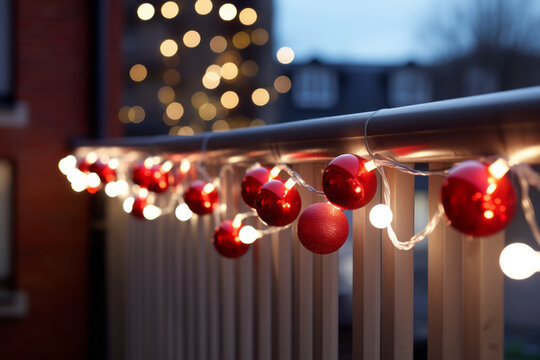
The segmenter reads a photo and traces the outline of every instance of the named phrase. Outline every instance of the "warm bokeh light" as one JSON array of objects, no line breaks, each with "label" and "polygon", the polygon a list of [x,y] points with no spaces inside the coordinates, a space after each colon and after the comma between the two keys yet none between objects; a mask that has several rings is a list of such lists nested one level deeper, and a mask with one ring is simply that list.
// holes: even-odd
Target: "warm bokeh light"
[{"label": "warm bokeh light", "polygon": [[276,56],[278,61],[283,64],[287,64],[291,63],[294,59],[294,51],[289,47],[282,47],[277,51]]},{"label": "warm bokeh light", "polygon": [[134,106],[129,109],[128,113],[128,117],[129,121],[135,123],[139,123],[143,121],[145,117],[145,113],[144,109],[140,106]]},{"label": "warm bokeh light", "polygon": [[167,1],[162,5],[161,10],[162,16],[167,19],[171,19],[177,16],[179,12],[179,7],[177,3],[173,1]]},{"label": "warm bokeh light", "polygon": [[219,15],[223,20],[228,21],[232,20],[236,17],[237,13],[237,9],[234,5],[230,3],[226,3],[221,6],[219,10]]},{"label": "warm bokeh light", "polygon": [[118,115],[119,120],[123,123],[129,123],[130,121],[128,115],[130,108],[129,106],[124,106],[119,110]]},{"label": "warm bokeh light", "polygon": [[154,16],[155,12],[154,6],[152,4],[148,3],[143,3],[138,7],[137,11],[137,15],[140,19],[145,21],[150,19]]},{"label": "warm bokeh light", "polygon": [[202,105],[199,109],[199,116],[204,120],[209,121],[215,118],[216,116],[217,111],[215,106],[211,103],[207,103]]},{"label": "warm bokeh light", "polygon": [[77,159],[72,155],[69,155],[64,158],[62,158],[59,162],[58,167],[62,174],[67,175],[68,172],[76,167],[77,163]]},{"label": "warm bokeh light", "polygon": [[505,247],[501,253],[499,259],[500,267],[504,274],[510,278],[517,280],[522,280],[527,278],[534,274],[535,272],[540,271],[540,253],[536,251],[526,244],[522,243],[512,243]]},{"label": "warm bokeh light", "polygon": [[184,126],[180,128],[178,132],[178,135],[188,136],[192,136],[195,134],[194,129],[188,126]]},{"label": "warm bokeh light", "polygon": [[250,123],[250,127],[253,127],[262,126],[266,124],[264,121],[264,120],[258,118],[253,120]]},{"label": "warm bokeh light", "polygon": [[261,28],[259,28],[254,30],[251,34],[252,42],[256,45],[262,46],[263,45],[267,43],[269,39],[269,36],[267,31]]},{"label": "warm bokeh light", "polygon": [[224,120],[217,120],[212,126],[212,131],[217,132],[224,131],[228,131],[230,128],[229,124]]},{"label": "warm bokeh light", "polygon": [[166,84],[170,86],[174,86],[178,84],[180,82],[181,78],[180,73],[175,69],[169,69],[164,72],[163,76],[163,80]]},{"label": "warm bokeh light", "polygon": [[153,220],[157,218],[161,215],[162,212],[161,209],[154,205],[150,204],[148,205],[146,205],[143,209],[143,216],[148,220]]},{"label": "warm bokeh light", "polygon": [[137,64],[132,66],[129,72],[129,75],[132,80],[136,82],[140,82],[144,80],[146,78],[147,74],[147,70],[145,66],[141,64]]},{"label": "warm bokeh light", "polygon": [[175,210],[175,215],[178,220],[183,221],[187,221],[191,219],[193,215],[193,213],[185,203],[181,203],[183,204],[178,205],[176,209]]},{"label": "warm bokeh light", "polygon": [[208,0],[197,0],[195,3],[194,7],[196,12],[200,15],[206,15],[210,13],[213,7],[212,1]]},{"label": "warm bokeh light", "polygon": [[261,237],[261,235],[256,229],[251,226],[247,225],[249,226],[244,226],[240,229],[239,234],[239,239],[242,243],[247,244],[251,244]]},{"label": "warm bokeh light", "polygon": [[174,56],[177,52],[178,50],[178,46],[176,42],[174,40],[170,39],[166,39],[161,43],[160,47],[160,51],[162,55],[166,57],[170,57]]},{"label": "warm bokeh light", "polygon": [[167,104],[175,100],[175,94],[174,90],[170,87],[166,86],[161,88],[160,88],[158,92],[158,98],[161,103]]},{"label": "warm bokeh light", "polygon": [[230,62],[226,62],[221,68],[221,75],[224,79],[228,80],[232,80],[237,77],[238,73],[238,68],[235,63]]},{"label": "warm bokeh light", "polygon": [[283,75],[278,77],[277,77],[274,82],[274,87],[278,93],[287,93],[291,88],[291,81],[287,76]]},{"label": "warm bokeh light", "polygon": [[236,107],[238,105],[239,101],[239,97],[236,92],[232,91],[226,91],[226,92],[222,94],[220,101],[223,106],[224,107],[228,109],[232,109]]},{"label": "warm bokeh light", "polygon": [[244,62],[243,62],[240,69],[243,76],[250,78],[256,76],[259,70],[259,68],[256,62],[252,60],[248,60]]},{"label": "warm bokeh light", "polygon": [[220,66],[216,64],[213,64],[207,67],[206,72],[212,72],[216,74],[220,77],[221,77],[222,71]]},{"label": "warm bokeh light", "polygon": [[201,92],[200,91],[195,93],[194,93],[191,98],[191,102],[194,108],[198,109],[204,104],[208,102],[208,96],[205,94],[207,93]]},{"label": "warm bokeh light", "polygon": [[258,106],[263,106],[267,104],[270,99],[270,96],[267,90],[263,88],[259,88],[255,90],[254,90],[251,97],[254,104]]},{"label": "warm bokeh light", "polygon": [[257,19],[257,14],[255,10],[251,8],[246,8],[239,12],[239,19],[242,24],[247,26],[251,25],[255,23]]},{"label": "warm bokeh light", "polygon": [[393,218],[393,214],[391,210],[387,205],[383,204],[378,204],[372,208],[369,214],[369,219],[371,224],[375,227],[381,229],[387,228],[391,223]]},{"label": "warm bokeh light", "polygon": [[215,53],[221,53],[226,50],[227,46],[227,40],[222,36],[218,35],[213,37],[210,42],[210,49]]},{"label": "warm bokeh light", "polygon": [[196,31],[194,30],[190,30],[185,33],[183,37],[183,42],[186,47],[193,48],[199,45],[199,44],[201,40],[200,34]]},{"label": "warm bokeh light", "polygon": [[176,102],[172,102],[167,106],[166,110],[166,114],[170,119],[175,120],[179,120],[182,116],[184,113],[184,109],[182,105],[180,103]]},{"label": "warm bokeh light", "polygon": [[125,199],[123,203],[123,210],[127,213],[131,213],[131,211],[132,211],[135,199],[133,197],[129,197]]},{"label": "warm bokeh light", "polygon": [[208,72],[203,76],[202,80],[203,86],[208,89],[214,89],[219,85],[220,81],[220,76],[217,74],[213,72]]},{"label": "warm bokeh light", "polygon": [[240,31],[233,36],[232,41],[234,46],[239,49],[243,49],[249,46],[251,42],[251,39],[249,34],[244,31]]}]

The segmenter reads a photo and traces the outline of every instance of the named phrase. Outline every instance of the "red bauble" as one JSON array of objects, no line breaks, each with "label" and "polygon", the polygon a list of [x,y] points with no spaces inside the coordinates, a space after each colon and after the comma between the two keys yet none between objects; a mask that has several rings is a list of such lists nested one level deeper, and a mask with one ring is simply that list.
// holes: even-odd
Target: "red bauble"
[{"label": "red bauble", "polygon": [[190,184],[189,188],[185,191],[184,196],[184,201],[193,212],[199,215],[203,215],[207,214],[212,213],[218,204],[218,193],[216,188],[212,184],[200,180],[196,180]]},{"label": "red bauble", "polygon": [[462,163],[451,169],[442,186],[441,199],[447,217],[455,228],[463,233],[474,236],[488,236],[496,233],[506,227],[515,215],[516,207],[516,196],[514,188],[508,176],[504,176],[498,180],[489,173],[489,165],[475,160],[470,160]]},{"label": "red bauble", "polygon": [[301,208],[301,199],[296,189],[293,186],[289,191],[285,186],[284,182],[280,180],[271,180],[263,185],[256,198],[256,210],[260,218],[267,224],[273,226],[284,226],[289,224],[295,220],[299,213]]},{"label": "red bauble", "polygon": [[86,159],[86,158],[81,159],[83,160],[78,160],[77,167],[81,172],[85,173],[89,173],[90,171],[91,162],[90,164]]},{"label": "red bauble", "polygon": [[92,172],[96,173],[99,177],[102,183],[106,184],[112,182],[116,181],[116,171],[104,163],[99,160],[97,160],[97,161],[89,165],[89,171]]},{"label": "red bauble", "polygon": [[328,254],[336,251],[344,244],[347,239],[349,230],[349,225],[346,217],[343,211],[328,203],[315,203],[306,208],[300,216],[298,223],[298,237],[303,246],[310,251],[317,254]]},{"label": "red bauble", "polygon": [[361,208],[371,201],[377,189],[377,180],[374,170],[368,171],[364,165],[367,161],[355,155],[349,154],[345,154],[337,157],[330,162],[323,173],[322,182],[323,190],[328,200],[333,204],[344,210],[351,210]]},{"label": "red bauble", "polygon": [[141,163],[133,170],[132,177],[133,182],[141,187],[146,188],[150,191],[157,193],[163,193],[168,189],[169,185],[169,172],[162,169],[161,165],[154,165],[150,167],[147,166],[143,163]]},{"label": "red bauble", "polygon": [[214,240],[213,244],[217,251],[223,256],[230,258],[236,258],[241,256],[246,253],[250,246],[249,244],[245,244],[240,241],[239,237],[239,233],[240,227],[233,227],[233,220],[224,220],[220,225],[214,232]]},{"label": "red bauble", "polygon": [[147,198],[143,197],[138,197],[134,199],[134,202],[132,207],[131,214],[137,218],[141,219],[145,219],[144,215],[143,214],[144,208],[148,205]]},{"label": "red bauble", "polygon": [[255,169],[248,172],[243,179],[241,186],[241,192],[242,198],[248,207],[255,208],[256,204],[256,197],[260,190],[263,185],[270,180],[270,170],[264,167],[260,167]]}]

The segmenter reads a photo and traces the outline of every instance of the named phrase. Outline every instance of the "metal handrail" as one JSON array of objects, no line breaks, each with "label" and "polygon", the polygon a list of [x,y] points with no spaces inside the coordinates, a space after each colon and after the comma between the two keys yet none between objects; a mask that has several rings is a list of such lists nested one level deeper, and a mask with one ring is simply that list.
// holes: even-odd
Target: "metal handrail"
[{"label": "metal handrail", "polygon": [[369,145],[372,152],[404,162],[456,161],[479,156],[502,155],[519,162],[540,163],[540,86],[522,89],[382,110],[378,111],[300,121],[213,133],[206,133],[193,136],[163,136],[108,139],[97,141],[83,141],[76,144],[83,152],[89,147],[106,147],[108,152],[141,151],[152,154],[172,153],[188,155],[194,160],[199,158],[204,147],[204,160],[209,164],[218,164],[244,162],[276,163],[280,162],[291,163],[327,159],[345,153],[367,154],[364,144],[364,124],[369,119],[367,130]]}]

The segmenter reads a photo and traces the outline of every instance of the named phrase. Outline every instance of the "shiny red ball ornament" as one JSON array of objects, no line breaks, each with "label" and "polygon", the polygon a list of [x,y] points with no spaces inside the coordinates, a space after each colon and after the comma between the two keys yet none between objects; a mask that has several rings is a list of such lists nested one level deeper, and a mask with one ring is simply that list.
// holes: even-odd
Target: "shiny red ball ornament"
[{"label": "shiny red ball ornament", "polygon": [[360,208],[369,203],[375,194],[377,187],[377,178],[373,169],[369,170],[365,168],[366,160],[358,156],[351,154],[345,154],[337,157],[330,162],[323,173],[322,182],[323,190],[327,198],[331,203],[344,210],[351,210]]},{"label": "shiny red ball ornament", "polygon": [[246,205],[252,208],[256,208],[256,198],[261,188],[264,184],[270,180],[270,170],[264,167],[260,167],[255,169],[248,172],[243,179],[241,186],[241,194],[242,198]]},{"label": "shiny red ball ornament", "polygon": [[220,225],[214,232],[214,240],[213,244],[217,251],[223,256],[229,258],[237,258],[245,254],[251,245],[242,243],[239,238],[239,233],[240,227],[235,227],[232,220],[224,220]]},{"label": "shiny red ball ornament", "polygon": [[116,175],[116,171],[110,167],[109,166],[108,164],[104,163],[99,160],[98,160],[93,163],[89,165],[89,171],[92,172],[96,173],[99,177],[102,183],[106,184],[112,182],[116,181],[117,176]]},{"label": "shiny red ball ornament", "polygon": [[139,185],[139,186],[147,189],[151,181],[151,167],[145,165],[144,162],[140,162],[133,170],[132,175],[132,180],[134,184]]},{"label": "shiny red ball ornament", "polygon": [[301,199],[297,191],[294,187],[287,189],[283,181],[275,179],[268,182],[263,185],[256,198],[255,208],[260,219],[270,226],[284,226],[289,224],[295,220],[299,213],[301,208]]},{"label": "shiny red ball ornament", "polygon": [[91,163],[86,160],[86,158],[84,158],[81,160],[79,159],[77,163],[77,167],[81,172],[85,173],[89,173],[90,171],[90,169]]},{"label": "shiny red ball ornament", "polygon": [[317,254],[328,254],[336,251],[344,244],[347,239],[349,231],[349,225],[346,217],[343,211],[328,203],[315,203],[306,208],[300,216],[298,223],[298,237],[303,246],[310,251]]},{"label": "shiny red ball ornament", "polygon": [[132,177],[133,182],[141,187],[146,188],[150,191],[157,193],[162,193],[166,191],[169,187],[169,178],[170,174],[169,171],[164,171],[161,165],[157,165],[147,166],[143,163],[141,163],[133,170]]},{"label": "shiny red ball ornament", "polygon": [[514,188],[507,174],[498,179],[491,175],[489,171],[489,164],[473,160],[463,162],[451,169],[442,186],[441,199],[447,218],[451,221],[451,225],[464,234],[475,236],[488,236],[496,233],[505,228],[514,217],[516,209],[516,196]]},{"label": "shiny red ball ornament", "polygon": [[144,209],[148,204],[147,198],[143,197],[138,197],[134,199],[134,202],[132,207],[131,214],[137,218],[141,219],[145,219],[144,215],[143,214]]},{"label": "shiny red ball ornament", "polygon": [[197,180],[190,184],[189,188],[184,192],[184,200],[190,209],[190,210],[199,215],[211,214],[218,204],[218,193],[216,188],[211,183]]}]

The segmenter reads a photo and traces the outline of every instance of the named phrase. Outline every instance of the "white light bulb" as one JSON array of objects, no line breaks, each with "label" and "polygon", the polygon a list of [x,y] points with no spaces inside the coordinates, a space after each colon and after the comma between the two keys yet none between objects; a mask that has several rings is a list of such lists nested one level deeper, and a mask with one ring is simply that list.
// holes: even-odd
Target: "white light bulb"
[{"label": "white light bulb", "polygon": [[538,271],[540,271],[540,253],[536,252],[529,246],[523,243],[514,243],[505,247],[501,253],[499,258],[499,262],[501,269],[505,275],[512,279],[519,280],[526,279]]},{"label": "white light bulb", "polygon": [[87,186],[93,188],[94,188],[98,187],[101,183],[99,176],[95,173],[92,172],[87,175]]},{"label": "white light bulb", "polygon": [[393,214],[391,210],[387,205],[383,204],[378,204],[372,208],[369,215],[369,219],[372,225],[377,228],[382,229],[387,228],[391,223],[393,218]]},{"label": "white light bulb", "polygon": [[77,192],[80,192],[85,190],[86,188],[86,183],[84,182],[72,182],[71,185],[72,189]]},{"label": "white light bulb", "polygon": [[115,169],[117,169],[119,165],[119,161],[117,159],[113,158],[114,159],[110,159],[107,163],[108,167],[114,170]]},{"label": "white light bulb", "polygon": [[242,243],[247,244],[251,244],[261,237],[261,234],[254,228],[253,227],[248,225],[249,226],[244,226],[240,229],[239,234],[239,238]]},{"label": "white light bulb", "polygon": [[76,158],[72,155],[70,155],[60,160],[58,166],[60,171],[65,175],[67,175],[69,171],[75,168],[77,162]]},{"label": "white light bulb", "polygon": [[193,213],[185,203],[181,203],[183,204],[178,205],[175,211],[175,215],[179,221],[187,221],[191,219],[193,215]]},{"label": "white light bulb", "polygon": [[97,153],[93,152],[91,152],[86,155],[86,160],[89,164],[93,164],[94,163],[98,160],[98,156]]},{"label": "white light bulb", "polygon": [[105,191],[106,195],[113,198],[119,195],[119,185],[115,182],[109,182],[105,187]]},{"label": "white light bulb", "polygon": [[123,179],[116,181],[116,182],[118,189],[118,195],[127,195],[129,191],[129,186],[127,182],[124,180]]},{"label": "white light bulb", "polygon": [[132,211],[135,199],[133,197],[129,197],[125,199],[123,203],[123,210],[127,213],[131,213],[131,211]]},{"label": "white light bulb", "polygon": [[162,212],[161,209],[154,205],[150,204],[148,205],[146,205],[143,210],[143,216],[148,220],[153,220],[157,218],[161,215]]},{"label": "white light bulb", "polygon": [[181,172],[185,174],[186,173],[190,170],[191,166],[191,164],[189,160],[187,159],[182,159],[180,167]]}]

